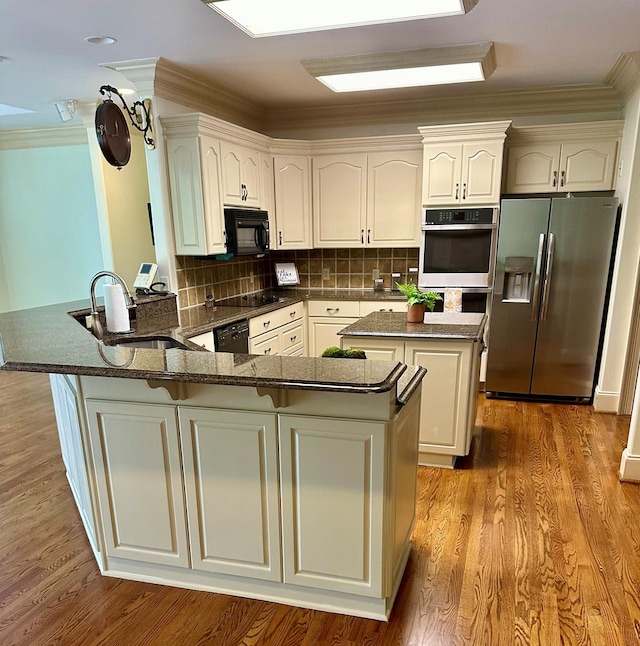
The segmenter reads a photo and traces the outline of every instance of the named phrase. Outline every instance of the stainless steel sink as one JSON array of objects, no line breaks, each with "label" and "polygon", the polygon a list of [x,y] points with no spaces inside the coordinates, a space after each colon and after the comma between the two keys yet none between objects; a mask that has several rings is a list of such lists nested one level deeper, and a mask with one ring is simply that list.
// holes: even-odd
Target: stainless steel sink
[{"label": "stainless steel sink", "polygon": [[104,344],[111,346],[125,346],[135,348],[146,348],[167,350],[172,349],[193,350],[191,348],[171,337],[167,336],[153,336],[151,337],[144,337],[122,338],[108,341]]}]

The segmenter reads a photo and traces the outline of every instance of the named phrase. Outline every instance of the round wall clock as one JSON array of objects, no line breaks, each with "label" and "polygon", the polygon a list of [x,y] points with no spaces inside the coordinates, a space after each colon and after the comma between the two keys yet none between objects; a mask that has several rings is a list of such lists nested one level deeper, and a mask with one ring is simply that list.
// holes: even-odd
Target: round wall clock
[{"label": "round wall clock", "polygon": [[131,141],[128,127],[122,112],[113,101],[107,99],[96,109],[95,122],[96,132],[99,145],[104,156],[108,163],[119,168],[123,167],[129,162],[131,154]]}]

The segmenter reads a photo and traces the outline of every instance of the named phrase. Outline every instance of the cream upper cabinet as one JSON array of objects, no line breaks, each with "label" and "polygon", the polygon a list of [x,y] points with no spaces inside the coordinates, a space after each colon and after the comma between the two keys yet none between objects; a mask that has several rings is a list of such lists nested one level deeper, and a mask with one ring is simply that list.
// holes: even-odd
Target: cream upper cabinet
[{"label": "cream upper cabinet", "polygon": [[311,248],[311,199],[310,176],[310,159],[308,155],[275,155],[273,161],[275,209],[275,225],[271,233],[272,249],[304,249]]},{"label": "cream upper cabinet", "polygon": [[260,165],[260,175],[261,187],[260,192],[262,199],[261,208],[269,213],[270,217],[270,226],[274,226],[274,185],[273,160],[270,154],[261,152],[259,155]]},{"label": "cream upper cabinet", "polygon": [[419,246],[422,162],[420,151],[391,150],[386,152],[350,153],[318,156],[313,159],[314,192],[313,197],[314,247],[382,247]]},{"label": "cream upper cabinet", "polygon": [[504,141],[510,121],[441,126],[432,126],[418,128],[423,136],[423,164],[422,205],[427,206],[498,204],[500,197]]},{"label": "cream upper cabinet", "polygon": [[610,190],[614,188],[617,141],[595,141],[594,142],[576,143],[558,145],[548,144],[521,146],[515,146],[509,149],[506,192],[513,193],[594,190]]},{"label": "cream upper cabinet", "polygon": [[422,156],[420,151],[404,151],[400,152],[369,153],[367,171],[367,245],[375,247],[418,247],[420,243],[420,224],[422,173]]},{"label": "cream upper cabinet", "polygon": [[621,121],[577,124],[563,124],[555,126],[535,126],[513,129],[507,154],[506,193],[522,193],[614,190],[619,141],[621,134]]},{"label": "cream upper cabinet", "polygon": [[424,152],[425,180],[423,186],[423,205],[480,204],[487,204],[499,202],[500,192],[503,143],[484,143],[441,145],[425,145]]},{"label": "cream upper cabinet", "polygon": [[221,172],[220,145],[217,140],[207,135],[167,137],[167,153],[176,253],[180,255],[203,255],[225,253],[226,249],[224,234],[224,216],[221,192]]},{"label": "cream upper cabinet", "polygon": [[313,157],[313,206],[314,248],[360,247],[366,243],[366,202],[367,158],[366,154],[342,154]]},{"label": "cream upper cabinet", "polygon": [[227,205],[258,208],[262,207],[260,152],[234,143],[222,141],[221,148],[223,191],[223,202]]}]

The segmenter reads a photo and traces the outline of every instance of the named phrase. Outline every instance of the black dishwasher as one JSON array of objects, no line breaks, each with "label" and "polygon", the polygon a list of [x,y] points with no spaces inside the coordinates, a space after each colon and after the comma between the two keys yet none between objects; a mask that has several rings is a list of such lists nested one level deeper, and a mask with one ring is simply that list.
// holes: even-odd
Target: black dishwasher
[{"label": "black dishwasher", "polygon": [[228,325],[214,330],[215,338],[215,348],[217,352],[224,352],[248,354],[249,348],[248,340],[249,336],[249,327],[247,318],[233,323]]}]

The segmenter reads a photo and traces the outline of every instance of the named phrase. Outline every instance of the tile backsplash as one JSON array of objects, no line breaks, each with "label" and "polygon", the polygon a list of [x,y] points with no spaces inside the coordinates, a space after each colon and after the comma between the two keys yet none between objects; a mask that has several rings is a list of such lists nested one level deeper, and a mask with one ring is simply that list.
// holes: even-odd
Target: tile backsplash
[{"label": "tile backsplash", "polygon": [[274,262],[296,262],[302,288],[351,289],[373,288],[373,274],[376,269],[384,282],[384,289],[391,288],[391,272],[400,272],[404,283],[409,268],[418,266],[418,248],[391,248],[386,249],[323,249],[292,251],[276,251],[263,258],[233,258],[229,260],[217,260],[206,257],[176,256],[178,288],[178,302],[182,326],[190,326],[190,309],[202,307],[208,294],[213,295],[216,300],[276,287]]}]

